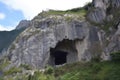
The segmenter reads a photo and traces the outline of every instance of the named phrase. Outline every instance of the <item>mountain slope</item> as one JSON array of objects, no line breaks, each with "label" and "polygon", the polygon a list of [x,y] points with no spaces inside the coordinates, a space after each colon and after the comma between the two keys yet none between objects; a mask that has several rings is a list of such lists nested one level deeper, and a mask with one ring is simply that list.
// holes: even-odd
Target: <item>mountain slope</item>
[{"label": "mountain slope", "polygon": [[17,30],[7,31],[0,31],[0,52],[3,50],[7,50],[7,49],[9,46],[15,39],[23,30],[19,29],[21,30]]}]

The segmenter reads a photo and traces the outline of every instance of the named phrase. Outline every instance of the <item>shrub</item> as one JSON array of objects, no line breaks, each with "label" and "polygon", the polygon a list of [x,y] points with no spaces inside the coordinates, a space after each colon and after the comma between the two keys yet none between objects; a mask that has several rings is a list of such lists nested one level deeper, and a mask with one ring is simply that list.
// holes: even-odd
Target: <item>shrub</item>
[{"label": "shrub", "polygon": [[115,61],[119,61],[120,59],[120,51],[116,52],[114,52],[110,54],[112,60]]},{"label": "shrub", "polygon": [[50,74],[48,75],[54,74],[54,69],[50,66],[48,66],[45,71],[45,74]]},{"label": "shrub", "polygon": [[0,76],[0,80],[4,80],[2,76]]},{"label": "shrub", "polygon": [[95,73],[96,73],[101,70],[101,65],[96,63],[94,63],[94,65],[92,67],[92,72]]},{"label": "shrub", "polygon": [[29,65],[25,64],[21,64],[20,67],[22,67],[27,70],[31,70],[33,68]]},{"label": "shrub", "polygon": [[3,73],[6,75],[9,75],[22,72],[22,70],[21,69],[16,67],[13,67]]}]

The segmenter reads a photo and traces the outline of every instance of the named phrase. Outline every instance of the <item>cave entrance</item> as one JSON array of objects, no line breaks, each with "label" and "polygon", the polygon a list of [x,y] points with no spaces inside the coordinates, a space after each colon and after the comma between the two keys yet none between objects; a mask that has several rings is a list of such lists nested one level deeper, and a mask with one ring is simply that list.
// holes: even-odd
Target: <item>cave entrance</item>
[{"label": "cave entrance", "polygon": [[78,54],[75,46],[75,42],[76,41],[72,40],[65,39],[57,43],[55,47],[54,48],[50,48],[50,55],[49,59],[48,64],[52,66],[61,65],[67,63],[72,63],[78,61]]},{"label": "cave entrance", "polygon": [[61,65],[67,62],[67,52],[61,51],[55,51],[52,55],[54,58],[54,64],[57,65]]}]

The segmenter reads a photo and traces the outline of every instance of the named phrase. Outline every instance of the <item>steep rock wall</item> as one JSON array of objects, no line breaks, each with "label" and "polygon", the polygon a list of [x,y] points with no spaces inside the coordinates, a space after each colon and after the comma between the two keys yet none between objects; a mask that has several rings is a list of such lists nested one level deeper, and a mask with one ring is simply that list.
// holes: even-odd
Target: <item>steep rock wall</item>
[{"label": "steep rock wall", "polygon": [[[101,60],[109,60],[110,58],[110,53],[115,51],[119,51],[120,49],[120,45],[118,44],[120,41],[119,37],[120,31],[119,24],[118,26],[119,20],[119,19],[113,11],[116,10],[118,13],[119,5],[119,0],[93,0],[93,7],[88,12],[87,19],[81,20],[76,16],[73,15],[70,17],[71,15],[61,16],[56,15],[44,17],[39,16],[39,15],[30,22],[31,23],[27,29],[19,35],[7,51],[6,54],[11,62],[11,66],[19,66],[22,64],[27,64],[33,67],[34,68],[43,68],[48,64],[54,65],[54,58],[52,58],[51,53],[51,49],[58,50],[66,51],[68,53],[67,58],[67,63],[79,61],[89,61],[96,58],[98,59],[101,58]],[[108,27],[109,34],[104,30],[100,27],[102,26],[104,28]],[[113,25],[108,25],[109,21],[114,22]],[[64,40],[66,40],[69,42],[64,43]],[[61,43],[60,47],[59,45],[60,41]],[[70,41],[71,45],[68,45]],[[71,19],[68,20],[68,18],[71,18]],[[97,25],[94,24],[98,23],[97,24]]]},{"label": "steep rock wall", "polygon": [[[99,48],[101,47],[99,38],[98,33],[98,29],[92,26],[86,21],[72,20],[71,22],[64,20],[64,18],[59,19],[49,18],[42,21],[36,22],[38,21],[34,21],[30,28],[28,28],[17,37],[17,38],[11,46],[7,52],[9,56],[9,58],[13,63],[14,65],[27,64],[28,64],[34,67],[35,68],[42,68],[46,66],[44,65],[47,65],[49,61],[50,55],[50,48],[54,48],[56,47],[58,42],[65,40],[63,39],[73,40],[75,43],[75,48],[77,51],[78,56],[78,60],[76,61],[88,61],[92,58],[98,55],[99,54],[97,50],[96,50],[95,52],[95,48],[97,49],[97,47]],[[48,24],[48,20],[47,22],[48,19],[51,24]],[[65,49],[64,46],[63,48]],[[74,60],[73,61],[74,63]]]}]

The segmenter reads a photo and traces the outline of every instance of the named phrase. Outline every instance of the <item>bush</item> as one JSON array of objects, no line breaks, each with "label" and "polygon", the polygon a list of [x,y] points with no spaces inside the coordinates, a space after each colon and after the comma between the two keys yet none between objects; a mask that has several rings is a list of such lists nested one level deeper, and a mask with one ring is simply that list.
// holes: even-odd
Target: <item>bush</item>
[{"label": "bush", "polygon": [[114,52],[110,54],[112,60],[115,61],[119,61],[120,59],[120,51],[116,52]]},{"label": "bush", "polygon": [[4,80],[2,76],[0,76],[0,80]]},{"label": "bush", "polygon": [[54,69],[50,66],[48,66],[45,71],[45,74],[50,74],[48,75],[54,74]]},{"label": "bush", "polygon": [[22,71],[21,69],[16,67],[13,67],[11,68],[3,73],[5,74],[3,75],[9,75],[19,73],[23,72]]},{"label": "bush", "polygon": [[21,64],[20,67],[22,67],[27,70],[32,70],[32,67],[29,65],[25,64]]},{"label": "bush", "polygon": [[96,63],[94,63],[92,67],[92,72],[95,73],[96,73],[101,70],[101,65]]}]

